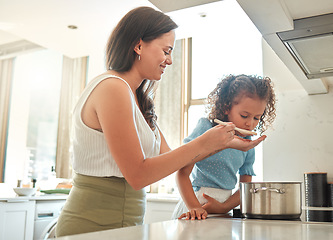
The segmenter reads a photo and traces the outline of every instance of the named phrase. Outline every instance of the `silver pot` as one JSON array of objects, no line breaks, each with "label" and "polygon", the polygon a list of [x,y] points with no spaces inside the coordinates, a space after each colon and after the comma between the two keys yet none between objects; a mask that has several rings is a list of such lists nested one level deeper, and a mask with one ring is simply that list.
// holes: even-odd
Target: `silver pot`
[{"label": "silver pot", "polygon": [[242,216],[249,218],[272,219],[296,219],[300,218],[302,212],[301,207],[301,182],[245,182],[240,184],[241,210]]}]

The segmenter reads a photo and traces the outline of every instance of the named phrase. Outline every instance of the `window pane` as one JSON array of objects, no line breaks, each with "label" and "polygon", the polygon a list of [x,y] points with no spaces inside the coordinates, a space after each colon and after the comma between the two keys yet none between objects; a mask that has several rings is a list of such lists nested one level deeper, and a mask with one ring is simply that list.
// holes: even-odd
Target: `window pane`
[{"label": "window pane", "polygon": [[192,82],[192,99],[206,98],[210,92],[214,89],[217,83],[224,75],[235,74],[247,74],[262,75],[261,35],[246,14],[235,1],[225,1],[220,5],[224,5],[215,13],[207,16],[215,19],[216,24],[209,26],[197,31],[201,34],[193,34],[192,43]]},{"label": "window pane", "polygon": [[192,133],[197,124],[199,119],[203,117],[206,117],[205,110],[205,105],[191,105],[188,112],[188,135]]},{"label": "window pane", "polygon": [[60,92],[62,68],[62,55],[50,50],[49,49],[18,56],[15,60],[11,98],[8,133],[8,143],[6,152],[5,181],[7,183],[15,184],[18,179],[26,181],[36,177],[38,180],[47,179],[51,172],[51,167],[55,165],[56,148]]}]

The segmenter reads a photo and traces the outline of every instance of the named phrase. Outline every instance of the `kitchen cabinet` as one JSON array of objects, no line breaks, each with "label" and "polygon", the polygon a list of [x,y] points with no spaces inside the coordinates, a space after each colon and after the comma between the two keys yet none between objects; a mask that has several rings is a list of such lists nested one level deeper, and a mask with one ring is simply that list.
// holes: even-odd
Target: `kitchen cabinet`
[{"label": "kitchen cabinet", "polygon": [[147,224],[155,222],[170,220],[175,207],[180,198],[177,194],[177,196],[170,196],[164,195],[166,196],[155,194],[147,194],[146,212],[145,213],[144,223]]},{"label": "kitchen cabinet", "polygon": [[35,201],[30,201],[26,199],[22,200],[23,199],[11,199],[11,200],[0,202],[0,239],[29,240],[33,238],[34,222],[35,205]]},{"label": "kitchen cabinet", "polygon": [[45,195],[37,192],[35,196],[18,196],[12,190],[6,193],[0,191],[0,240],[40,240],[45,238],[52,227],[56,222],[63,206],[68,196],[67,194],[47,194]]},{"label": "kitchen cabinet", "polygon": [[58,220],[58,218],[64,205],[65,205],[66,199],[58,198],[58,199],[54,197],[52,195],[50,196],[44,196],[49,198],[42,198],[36,199],[36,203],[34,223],[34,233],[33,240],[40,240],[45,239],[46,236],[51,238],[54,233],[55,226]]}]

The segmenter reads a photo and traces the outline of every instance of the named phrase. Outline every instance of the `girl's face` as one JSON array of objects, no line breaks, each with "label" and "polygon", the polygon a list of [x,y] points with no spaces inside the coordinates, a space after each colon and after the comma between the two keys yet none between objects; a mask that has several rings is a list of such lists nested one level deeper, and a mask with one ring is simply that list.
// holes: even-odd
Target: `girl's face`
[{"label": "girl's face", "polygon": [[162,35],[158,38],[148,42],[141,41],[141,51],[139,64],[141,64],[139,69],[142,76],[144,78],[152,80],[160,80],[161,76],[164,72],[167,65],[172,65],[172,60],[171,55],[174,45],[175,37],[175,33],[173,30],[169,32]]},{"label": "girl's face", "polygon": [[[236,125],[236,127],[252,131],[258,124],[261,116],[262,116],[266,107],[267,102],[265,100],[261,100],[258,98],[252,98],[245,96],[236,99],[232,104],[232,106],[230,110],[227,114],[228,116],[228,120]],[[242,135],[238,133],[238,135],[242,136],[244,135]]]}]

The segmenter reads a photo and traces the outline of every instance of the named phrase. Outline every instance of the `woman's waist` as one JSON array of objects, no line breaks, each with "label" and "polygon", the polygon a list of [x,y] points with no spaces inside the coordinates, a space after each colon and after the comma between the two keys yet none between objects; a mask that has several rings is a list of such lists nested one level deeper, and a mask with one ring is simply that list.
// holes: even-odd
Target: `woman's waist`
[{"label": "woman's waist", "polygon": [[108,176],[99,177],[97,176],[92,176],[75,173],[73,180],[73,184],[74,188],[83,189],[87,191],[95,192],[114,193],[112,194],[120,195],[124,194],[127,196],[131,196],[133,193],[137,197],[144,197],[145,193],[144,189],[142,190],[134,190],[129,184],[124,177]]}]

